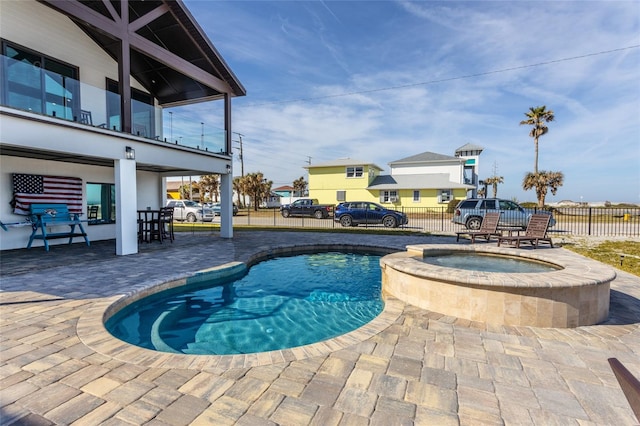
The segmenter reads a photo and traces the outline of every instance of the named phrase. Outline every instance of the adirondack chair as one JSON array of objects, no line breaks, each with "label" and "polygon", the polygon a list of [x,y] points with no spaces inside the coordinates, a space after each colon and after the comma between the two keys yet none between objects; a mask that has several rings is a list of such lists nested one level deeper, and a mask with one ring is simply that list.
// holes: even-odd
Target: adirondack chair
[{"label": "adirondack chair", "polygon": [[[68,238],[68,244],[71,245],[74,237],[83,237],[87,246],[90,246],[90,242],[84,229],[78,213],[71,213],[67,204],[32,203],[30,206],[30,215],[32,226],[32,232],[28,242],[27,249],[31,248],[32,244],[35,239],[43,240],[45,250],[49,252],[49,240],[59,238]],[[68,230],[64,231],[50,232],[48,228],[69,226]]]},{"label": "adirondack chair", "polygon": [[552,248],[553,244],[551,238],[546,235],[551,216],[547,214],[533,214],[528,224],[524,235],[518,235],[502,236],[498,237],[497,245],[500,246],[501,242],[515,243],[518,249],[523,241],[530,244],[535,248],[542,242],[549,243]]},{"label": "adirondack chair", "polygon": [[472,244],[475,243],[475,238],[480,237],[485,238],[487,242],[490,241],[491,236],[499,237],[501,234],[497,229],[501,212],[486,212],[481,224],[480,228],[477,230],[469,230],[456,232],[457,237],[455,242],[458,242],[461,235],[469,235]]}]

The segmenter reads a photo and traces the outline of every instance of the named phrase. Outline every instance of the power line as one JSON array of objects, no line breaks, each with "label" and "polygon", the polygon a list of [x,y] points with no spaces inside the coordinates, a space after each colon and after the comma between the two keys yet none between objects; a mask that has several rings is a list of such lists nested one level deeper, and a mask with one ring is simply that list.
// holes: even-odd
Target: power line
[{"label": "power line", "polygon": [[415,83],[358,91],[329,95],[314,97],[293,99],[269,102],[258,104],[250,104],[247,106],[259,106],[298,102],[303,102],[365,94],[399,89],[440,83],[458,80],[468,79],[478,77],[530,68],[570,61],[590,57],[632,49],[640,47],[639,44],[630,46],[571,57],[525,65],[495,70],[472,74],[441,79]]}]

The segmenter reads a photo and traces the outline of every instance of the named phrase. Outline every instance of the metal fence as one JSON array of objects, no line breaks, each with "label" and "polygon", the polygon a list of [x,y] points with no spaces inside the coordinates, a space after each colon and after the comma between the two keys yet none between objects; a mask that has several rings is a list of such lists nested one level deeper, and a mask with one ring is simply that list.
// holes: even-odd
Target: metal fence
[{"label": "metal fence", "polygon": [[[640,236],[640,208],[635,208],[565,207],[552,210],[556,223],[548,232],[553,234],[608,236]],[[257,212],[250,209],[241,209],[234,218],[234,225],[263,226],[276,227],[301,228],[339,229],[343,227],[332,218],[322,219],[316,219],[312,217],[282,217],[278,209],[264,209]],[[409,216],[409,224],[396,229],[436,233],[452,233],[462,230],[464,226],[452,222],[453,213],[447,212],[447,208],[414,208],[398,208]],[[369,229],[383,229],[383,225],[361,224],[358,228]]]}]

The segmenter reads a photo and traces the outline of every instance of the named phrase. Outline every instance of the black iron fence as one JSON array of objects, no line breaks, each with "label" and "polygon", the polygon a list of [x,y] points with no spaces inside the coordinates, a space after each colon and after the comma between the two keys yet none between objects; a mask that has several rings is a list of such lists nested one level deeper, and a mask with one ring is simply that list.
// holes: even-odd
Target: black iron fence
[{"label": "black iron fence", "polygon": [[[553,234],[608,236],[640,236],[640,207],[636,208],[573,207],[564,207],[551,210],[556,223],[549,231]],[[234,225],[306,228],[339,229],[343,227],[331,217],[324,219],[316,219],[312,217],[282,217],[278,209],[264,209],[257,211],[250,209],[241,209],[234,218]],[[452,222],[453,213],[447,212],[447,208],[431,208],[411,207],[413,208],[398,208],[409,216],[409,224],[396,229],[436,233],[452,233],[464,229],[464,225],[460,225]],[[384,227],[380,224],[361,224],[358,228],[368,228],[379,229]],[[508,212],[504,212],[502,217],[507,219]]]}]

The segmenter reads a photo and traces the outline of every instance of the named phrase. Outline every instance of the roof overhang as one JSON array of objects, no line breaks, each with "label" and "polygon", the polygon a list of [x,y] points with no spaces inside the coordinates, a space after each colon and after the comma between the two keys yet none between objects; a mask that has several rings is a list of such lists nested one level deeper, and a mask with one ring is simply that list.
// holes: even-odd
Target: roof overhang
[{"label": "roof overhang", "polygon": [[118,0],[37,0],[68,17],[117,62],[120,55],[122,40],[130,45],[130,76],[136,80],[165,107],[195,103],[222,98],[226,95],[233,97],[246,95],[246,91],[181,0],[154,0],[140,1]]}]

